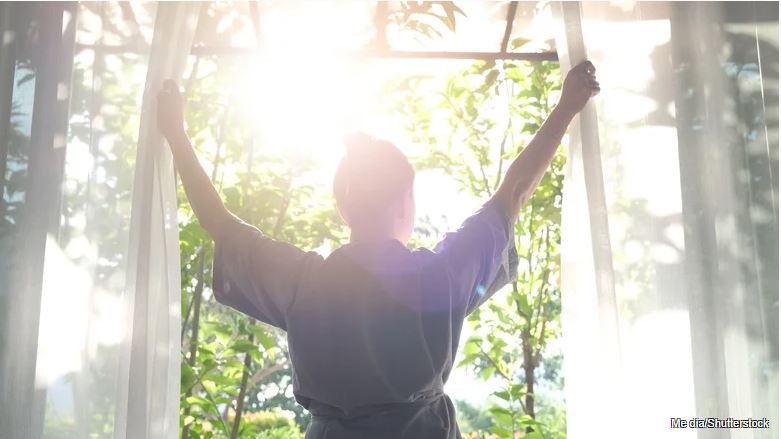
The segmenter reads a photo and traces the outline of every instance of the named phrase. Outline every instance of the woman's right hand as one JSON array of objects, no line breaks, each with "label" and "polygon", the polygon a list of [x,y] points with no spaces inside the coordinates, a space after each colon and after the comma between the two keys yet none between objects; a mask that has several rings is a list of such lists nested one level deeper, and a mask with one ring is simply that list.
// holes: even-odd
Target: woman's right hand
[{"label": "woman's right hand", "polygon": [[157,118],[158,128],[161,132],[169,141],[185,133],[183,110],[184,100],[175,81],[171,80],[166,80],[163,84],[163,88],[158,92],[157,101]]}]

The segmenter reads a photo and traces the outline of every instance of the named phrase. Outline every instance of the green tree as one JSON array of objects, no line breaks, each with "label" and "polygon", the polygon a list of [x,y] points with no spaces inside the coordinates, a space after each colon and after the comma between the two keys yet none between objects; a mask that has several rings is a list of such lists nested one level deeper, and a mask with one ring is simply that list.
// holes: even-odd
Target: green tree
[{"label": "green tree", "polygon": [[[564,155],[560,149],[534,195],[524,207],[515,226],[515,243],[520,259],[517,281],[467,318],[474,334],[463,344],[463,359],[458,366],[470,368],[484,379],[499,377],[504,383],[503,389],[494,393],[497,401],[490,409],[493,419],[492,432],[502,437],[513,437],[523,430],[527,437],[564,437],[564,427],[557,410],[540,412],[536,390],[541,380],[547,380],[560,388],[558,373],[561,357],[553,354],[546,357],[549,340],[560,337],[559,247]],[[467,194],[486,200],[498,186],[504,170],[537,131],[555,104],[561,84],[561,75],[557,63],[547,62],[479,62],[440,83],[426,77],[403,78],[399,83],[396,111],[409,115],[407,128],[414,141],[428,146],[430,150],[416,161],[419,168],[435,170],[456,179]],[[440,99],[436,107],[425,104],[421,96],[439,93]],[[513,45],[521,45],[525,41],[515,40]],[[543,417],[551,422],[545,425]]]}]

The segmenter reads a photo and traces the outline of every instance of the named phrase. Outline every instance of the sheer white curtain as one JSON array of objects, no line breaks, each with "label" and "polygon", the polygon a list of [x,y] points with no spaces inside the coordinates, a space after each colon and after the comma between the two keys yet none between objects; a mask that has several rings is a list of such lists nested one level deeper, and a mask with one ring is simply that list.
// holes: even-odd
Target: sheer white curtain
[{"label": "sheer white curtain", "polygon": [[[2,311],[0,438],[170,438],[178,436],[180,343],[180,291],[177,211],[174,173],[170,154],[157,130],[155,118],[156,93],[165,78],[180,78],[191,47],[200,5],[196,3],[125,4],[113,3],[3,5],[2,42],[26,40],[1,53],[17,66],[2,96],[13,109],[8,135],[0,135],[4,164],[2,249],[17,260],[3,265],[0,278]],[[100,29],[117,29],[118,34],[137,38],[119,50],[107,46],[122,40],[99,37],[85,43],[84,24]],[[152,22],[151,41],[144,43],[142,26],[146,11]],[[42,39],[24,33],[29,26],[47,30],[54,35]],[[25,170],[23,190],[17,196],[14,175]],[[132,17],[136,29],[117,22],[117,17]],[[18,204],[20,213],[8,209]]]},{"label": "sheer white curtain", "polygon": [[156,125],[156,96],[164,80],[181,77],[191,48],[200,8],[197,2],[159,3],[143,98],[134,184],[132,221],[130,227],[128,290],[133,293],[125,296],[125,307],[130,324],[124,337],[120,366],[120,380],[127,378],[128,386],[118,386],[117,400],[120,407],[127,401],[127,410],[118,410],[115,438],[150,438],[173,437],[178,436],[180,354],[181,350],[180,281],[177,206],[172,158]]},{"label": "sheer white curtain", "polygon": [[[778,3],[565,2],[552,4],[559,29],[557,41],[563,71],[587,58],[595,63],[603,93],[581,113],[570,134],[562,239],[563,323],[565,346],[565,380],[569,437],[701,437],[778,438]],[[697,418],[770,419],[771,429],[671,429],[671,418]]]}]

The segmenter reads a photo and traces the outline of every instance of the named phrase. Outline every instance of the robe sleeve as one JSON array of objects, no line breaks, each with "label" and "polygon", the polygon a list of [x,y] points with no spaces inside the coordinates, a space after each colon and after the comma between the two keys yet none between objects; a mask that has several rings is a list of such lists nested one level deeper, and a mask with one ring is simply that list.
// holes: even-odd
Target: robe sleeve
[{"label": "robe sleeve", "polygon": [[272,239],[249,224],[237,220],[228,227],[215,244],[215,250],[213,270],[213,290],[217,301],[234,308],[256,319],[287,331],[287,317],[288,311],[295,300],[302,281],[318,261],[322,261],[322,257],[313,252],[305,252],[290,244]]},{"label": "robe sleeve", "polygon": [[513,223],[493,202],[489,202],[474,214],[464,221],[458,230],[446,234],[433,250],[439,261],[438,266],[443,267],[447,274],[451,295],[450,304],[465,310],[465,315],[470,314],[495,293],[510,282],[515,280],[517,275],[518,257],[513,238]]}]

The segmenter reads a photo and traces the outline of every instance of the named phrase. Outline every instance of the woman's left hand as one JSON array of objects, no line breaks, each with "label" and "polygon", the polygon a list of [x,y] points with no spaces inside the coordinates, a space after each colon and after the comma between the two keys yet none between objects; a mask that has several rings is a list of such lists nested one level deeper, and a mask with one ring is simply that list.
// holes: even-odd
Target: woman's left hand
[{"label": "woman's left hand", "polygon": [[595,67],[591,62],[587,60],[574,67],[568,72],[563,85],[561,98],[558,106],[573,116],[581,111],[590,98],[594,96],[600,92],[600,87],[595,75]]}]

